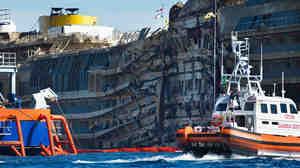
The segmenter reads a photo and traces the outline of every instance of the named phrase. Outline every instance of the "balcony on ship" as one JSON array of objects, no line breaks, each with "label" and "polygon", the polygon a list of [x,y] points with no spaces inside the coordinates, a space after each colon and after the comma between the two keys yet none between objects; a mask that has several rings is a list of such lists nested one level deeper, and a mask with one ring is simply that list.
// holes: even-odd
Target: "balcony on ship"
[{"label": "balcony on ship", "polygon": [[[85,102],[85,101],[73,103],[68,103],[67,106],[62,105],[62,108],[68,110],[65,113],[66,118],[70,120],[73,126],[79,128],[75,128],[76,134],[97,134],[98,137],[112,128],[116,128],[121,127],[129,123],[138,118],[142,118],[146,117],[150,115],[154,115],[156,110],[157,105],[153,97],[137,97],[135,100],[131,99],[128,101],[117,101],[121,104],[116,104],[110,107],[111,103],[107,104],[102,110],[96,110],[96,108],[100,106],[99,101],[96,101],[94,105],[92,102]],[[90,110],[84,112],[81,110]],[[88,107],[85,105],[89,105]]]},{"label": "balcony on ship", "polygon": [[[74,122],[72,120],[72,125],[74,125],[75,136],[77,136],[80,138],[86,138],[97,137],[102,136],[113,131],[117,131],[122,128],[126,128],[133,124],[136,129],[143,127],[148,126],[154,122],[155,118],[155,114],[154,114],[152,109],[149,109],[149,111],[143,113],[142,115],[134,117],[126,117],[126,119],[121,120],[118,115],[114,117],[110,116],[107,118],[100,118],[87,120],[81,119],[83,120],[78,120]],[[151,119],[148,118],[150,117]],[[80,123],[75,123],[78,122]],[[129,129],[132,130],[134,129]]]},{"label": "balcony on ship", "polygon": [[95,69],[89,71],[88,80],[89,87],[88,87],[90,92],[95,94],[100,97],[109,96],[119,92],[125,89],[128,89],[129,87],[132,83],[132,77],[125,75],[121,76],[117,75],[107,75],[107,73],[116,72],[112,69],[108,70],[103,70],[99,69],[95,70]]},{"label": "balcony on ship", "polygon": [[239,38],[252,37],[256,37],[256,38],[290,32],[299,32],[300,20],[300,14],[299,10],[300,6],[300,1],[287,0],[283,1],[277,0],[249,0],[244,7],[239,6],[233,7],[224,7],[219,10],[220,16],[220,29],[224,39],[231,39],[231,31],[239,31]]}]

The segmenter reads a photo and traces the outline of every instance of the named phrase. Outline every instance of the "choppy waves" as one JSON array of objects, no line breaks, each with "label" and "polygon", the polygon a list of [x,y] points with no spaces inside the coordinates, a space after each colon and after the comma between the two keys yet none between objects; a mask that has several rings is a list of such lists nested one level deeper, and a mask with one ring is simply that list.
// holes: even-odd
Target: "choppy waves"
[{"label": "choppy waves", "polygon": [[180,154],[180,155],[173,157],[172,157],[165,155],[160,155],[148,157],[139,157],[132,159],[117,159],[101,161],[97,161],[77,160],[72,163],[79,164],[95,164],[99,163],[112,164],[132,163],[145,162],[174,162],[187,161],[192,162],[211,161],[220,161],[225,160],[244,159],[250,159],[255,157],[246,157],[244,156],[234,155],[230,158],[229,159],[222,156],[214,155],[207,155],[202,158],[197,158],[195,157],[191,154]]},{"label": "choppy waves", "polygon": [[64,156],[46,157],[2,157],[0,163],[0,167],[11,168],[25,167],[28,168],[55,168],[59,167],[74,168],[84,168],[88,167],[99,168],[130,168],[134,167],[151,168],[161,167],[176,168],[197,168],[199,167],[206,168],[215,167],[213,168],[242,167],[250,168],[254,167],[267,168],[273,167],[282,168],[293,168],[300,167],[300,158],[288,158],[280,157],[276,158],[264,157],[249,157],[237,155],[233,155],[231,158],[215,155],[206,155],[202,158],[195,157],[191,154],[175,153],[90,153],[88,154],[84,154]]}]

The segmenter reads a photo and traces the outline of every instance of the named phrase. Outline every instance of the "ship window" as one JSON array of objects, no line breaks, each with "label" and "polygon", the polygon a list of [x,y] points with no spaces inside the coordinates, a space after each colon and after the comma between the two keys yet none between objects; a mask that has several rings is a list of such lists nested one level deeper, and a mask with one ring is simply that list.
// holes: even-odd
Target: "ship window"
[{"label": "ship window", "polygon": [[271,104],[271,113],[273,114],[277,114],[277,105],[275,104]]},{"label": "ship window", "polygon": [[267,121],[262,121],[262,124],[264,124],[268,125],[270,123]]},{"label": "ship window", "polygon": [[247,111],[254,111],[254,103],[252,102],[247,102],[244,107],[244,110]]},{"label": "ship window", "polygon": [[216,111],[226,111],[227,105],[228,104],[219,104],[217,107]]},{"label": "ship window", "polygon": [[267,104],[261,104],[261,112],[264,113],[268,113],[267,106]]},{"label": "ship window", "polygon": [[290,104],[290,110],[291,114],[297,114],[298,113],[294,105],[292,104]]},{"label": "ship window", "polygon": [[280,104],[281,113],[287,113],[287,105],[285,104]]}]

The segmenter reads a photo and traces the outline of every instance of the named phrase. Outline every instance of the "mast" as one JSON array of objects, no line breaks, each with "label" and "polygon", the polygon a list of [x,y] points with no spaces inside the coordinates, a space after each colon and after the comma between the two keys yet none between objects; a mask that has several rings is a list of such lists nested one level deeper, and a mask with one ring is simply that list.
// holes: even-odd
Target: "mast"
[{"label": "mast", "polygon": [[285,96],[284,82],[284,72],[282,72],[282,98],[286,97]]},{"label": "mast", "polygon": [[[252,66],[249,63],[249,56],[250,47],[249,40],[250,39],[246,38],[243,40],[239,40],[238,37],[238,32],[232,32],[231,36],[232,40],[232,46],[233,52],[236,57],[236,65],[235,65],[232,73],[230,74],[223,74],[224,77],[228,77],[229,79],[228,80],[227,95],[230,95],[232,90],[236,89],[240,92],[243,87],[244,91],[247,89],[250,95],[259,95],[264,96],[264,93],[260,85],[260,83],[262,79],[262,67],[261,70],[261,74],[259,75],[253,75],[251,74],[251,70]],[[242,78],[247,80],[247,84],[243,82],[243,86],[241,86],[241,82],[240,82]],[[234,84],[234,86],[231,85]]]},{"label": "mast", "polygon": [[261,39],[261,59],[260,72],[260,81],[262,81],[263,77],[263,42]]},{"label": "mast", "polygon": [[224,47],[222,42],[221,47],[222,47],[221,52],[221,79],[223,82],[224,65]]},{"label": "mast", "polygon": [[214,68],[213,71],[214,75],[213,73],[214,78],[213,93],[213,106],[216,102],[216,45],[217,47],[216,43],[217,25],[217,5],[216,0],[214,0],[214,15],[215,15],[214,19],[215,17],[214,22],[214,53],[213,57],[214,61],[212,62],[214,62],[213,64]]}]

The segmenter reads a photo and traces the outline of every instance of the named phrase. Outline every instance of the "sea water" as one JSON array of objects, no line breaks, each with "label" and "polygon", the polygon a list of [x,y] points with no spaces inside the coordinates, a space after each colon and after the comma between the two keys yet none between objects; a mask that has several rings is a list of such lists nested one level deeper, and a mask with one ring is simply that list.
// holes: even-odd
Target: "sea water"
[{"label": "sea water", "polygon": [[281,168],[289,168],[300,167],[300,160],[293,158],[276,158],[254,157],[249,157],[234,155],[230,158],[225,158],[221,156],[213,155],[207,155],[202,158],[195,158],[192,154],[177,153],[94,153],[74,155],[65,156],[45,157],[36,156],[34,157],[14,157],[0,156],[0,167],[7,168],[83,168],[152,168],[240,168],[238,167],[247,168],[274,168],[272,167]]}]

